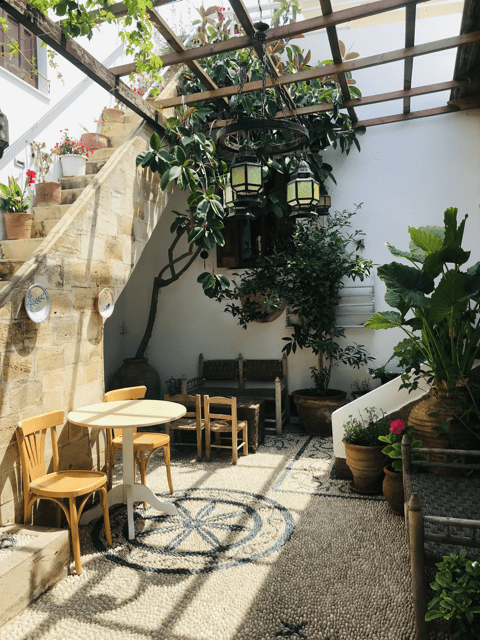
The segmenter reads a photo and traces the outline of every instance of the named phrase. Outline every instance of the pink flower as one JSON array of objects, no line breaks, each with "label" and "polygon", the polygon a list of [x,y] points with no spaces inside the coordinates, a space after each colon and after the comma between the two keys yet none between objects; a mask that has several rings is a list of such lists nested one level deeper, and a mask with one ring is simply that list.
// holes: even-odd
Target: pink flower
[{"label": "pink flower", "polygon": [[400,434],[405,428],[405,422],[399,419],[398,419],[391,422],[390,429],[393,434]]}]

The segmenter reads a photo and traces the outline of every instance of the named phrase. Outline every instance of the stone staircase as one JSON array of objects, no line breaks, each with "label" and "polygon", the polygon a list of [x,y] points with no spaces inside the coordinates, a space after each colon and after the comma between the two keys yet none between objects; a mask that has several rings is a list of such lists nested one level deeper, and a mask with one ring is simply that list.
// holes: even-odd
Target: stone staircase
[{"label": "stone staircase", "polygon": [[34,214],[31,239],[25,240],[0,240],[0,291],[7,286],[8,282],[44,240],[62,217],[66,214],[69,208],[80,196],[85,188],[94,181],[96,175],[104,166],[115,151],[122,143],[140,118],[130,110],[126,110],[123,123],[109,125],[105,134],[108,139],[108,147],[103,149],[96,149],[91,153],[86,166],[86,176],[67,176],[59,179],[62,187],[61,196],[61,204],[36,206],[32,209]]}]

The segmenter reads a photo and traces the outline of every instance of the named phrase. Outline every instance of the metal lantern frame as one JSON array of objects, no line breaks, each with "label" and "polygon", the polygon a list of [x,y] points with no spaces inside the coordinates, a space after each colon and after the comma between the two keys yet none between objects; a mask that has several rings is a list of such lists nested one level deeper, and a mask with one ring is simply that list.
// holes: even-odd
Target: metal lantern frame
[{"label": "metal lantern frame", "polygon": [[293,174],[291,180],[287,185],[287,204],[292,208],[291,217],[310,217],[316,215],[315,209],[319,202],[321,185],[314,177],[313,173],[305,160],[301,159],[296,170]]},{"label": "metal lantern frame", "polygon": [[230,183],[234,192],[237,196],[254,197],[263,191],[263,185],[262,166],[251,144],[246,142],[236,157],[230,168]]}]

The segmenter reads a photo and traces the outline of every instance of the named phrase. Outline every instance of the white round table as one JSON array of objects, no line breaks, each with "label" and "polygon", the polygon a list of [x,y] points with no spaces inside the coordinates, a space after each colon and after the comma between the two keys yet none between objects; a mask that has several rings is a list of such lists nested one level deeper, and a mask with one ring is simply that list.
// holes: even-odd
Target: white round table
[{"label": "white round table", "polygon": [[[177,515],[175,504],[159,500],[155,494],[147,486],[135,482],[135,471],[133,439],[133,429],[137,427],[150,426],[168,421],[172,421],[182,417],[186,412],[186,407],[178,403],[164,401],[140,399],[97,403],[76,409],[69,412],[68,417],[69,422],[81,426],[99,429],[114,428],[123,430],[122,444],[123,466],[123,484],[113,487],[108,494],[109,507],[119,503],[125,503],[127,507],[128,529],[128,537],[131,541],[135,536],[134,529],[133,502],[146,502],[169,515]],[[102,515],[101,507],[98,505],[82,515],[81,524],[85,524]]]}]

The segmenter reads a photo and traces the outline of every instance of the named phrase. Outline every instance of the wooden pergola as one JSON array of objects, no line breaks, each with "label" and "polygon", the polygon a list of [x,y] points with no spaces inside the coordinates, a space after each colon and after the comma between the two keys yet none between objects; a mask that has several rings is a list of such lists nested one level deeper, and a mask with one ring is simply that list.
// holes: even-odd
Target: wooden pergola
[{"label": "wooden pergola", "polygon": [[[293,116],[294,105],[288,93],[288,85],[334,74],[338,77],[344,100],[342,107],[347,109],[354,125],[370,126],[397,121],[413,119],[480,107],[480,14],[478,0],[465,0],[460,34],[415,46],[416,11],[418,0],[381,0],[336,11],[332,10],[331,0],[318,0],[323,15],[268,29],[267,43],[298,35],[326,30],[332,54],[333,64],[278,76],[271,64],[271,73],[276,75],[267,80],[267,86],[276,85],[280,87],[285,104],[293,110],[279,112],[276,117]],[[66,40],[62,33],[61,25],[33,8],[24,0],[0,0],[0,7],[88,76],[155,127],[161,128],[157,111],[120,79],[135,70],[134,64],[126,64],[108,69],[73,40]],[[253,22],[242,0],[229,0],[238,22],[244,30],[244,34],[223,41],[187,49],[161,16],[161,7],[172,0],[156,0],[150,18],[154,26],[170,45],[172,52],[162,57],[164,67],[183,64],[193,72],[206,89],[199,93],[159,101],[164,108],[195,103],[204,100],[219,99],[224,101],[239,91],[237,86],[219,88],[199,64],[200,59],[243,48],[258,49]],[[336,27],[357,20],[390,11],[405,7],[405,48],[342,62]],[[344,73],[404,60],[403,88],[396,91],[351,99]],[[453,78],[449,81],[412,88],[412,72],[415,57],[456,48],[457,54]],[[403,103],[402,113],[359,121],[355,111],[355,106],[399,100]],[[450,98],[444,106],[412,112],[410,106],[411,97],[450,90]],[[294,110],[297,115],[308,114],[331,110],[332,104],[322,103]],[[261,81],[244,83],[243,93],[261,90]],[[121,15],[128,11],[122,2],[109,7],[114,14]],[[221,121],[216,126],[223,126],[227,122]]]}]

